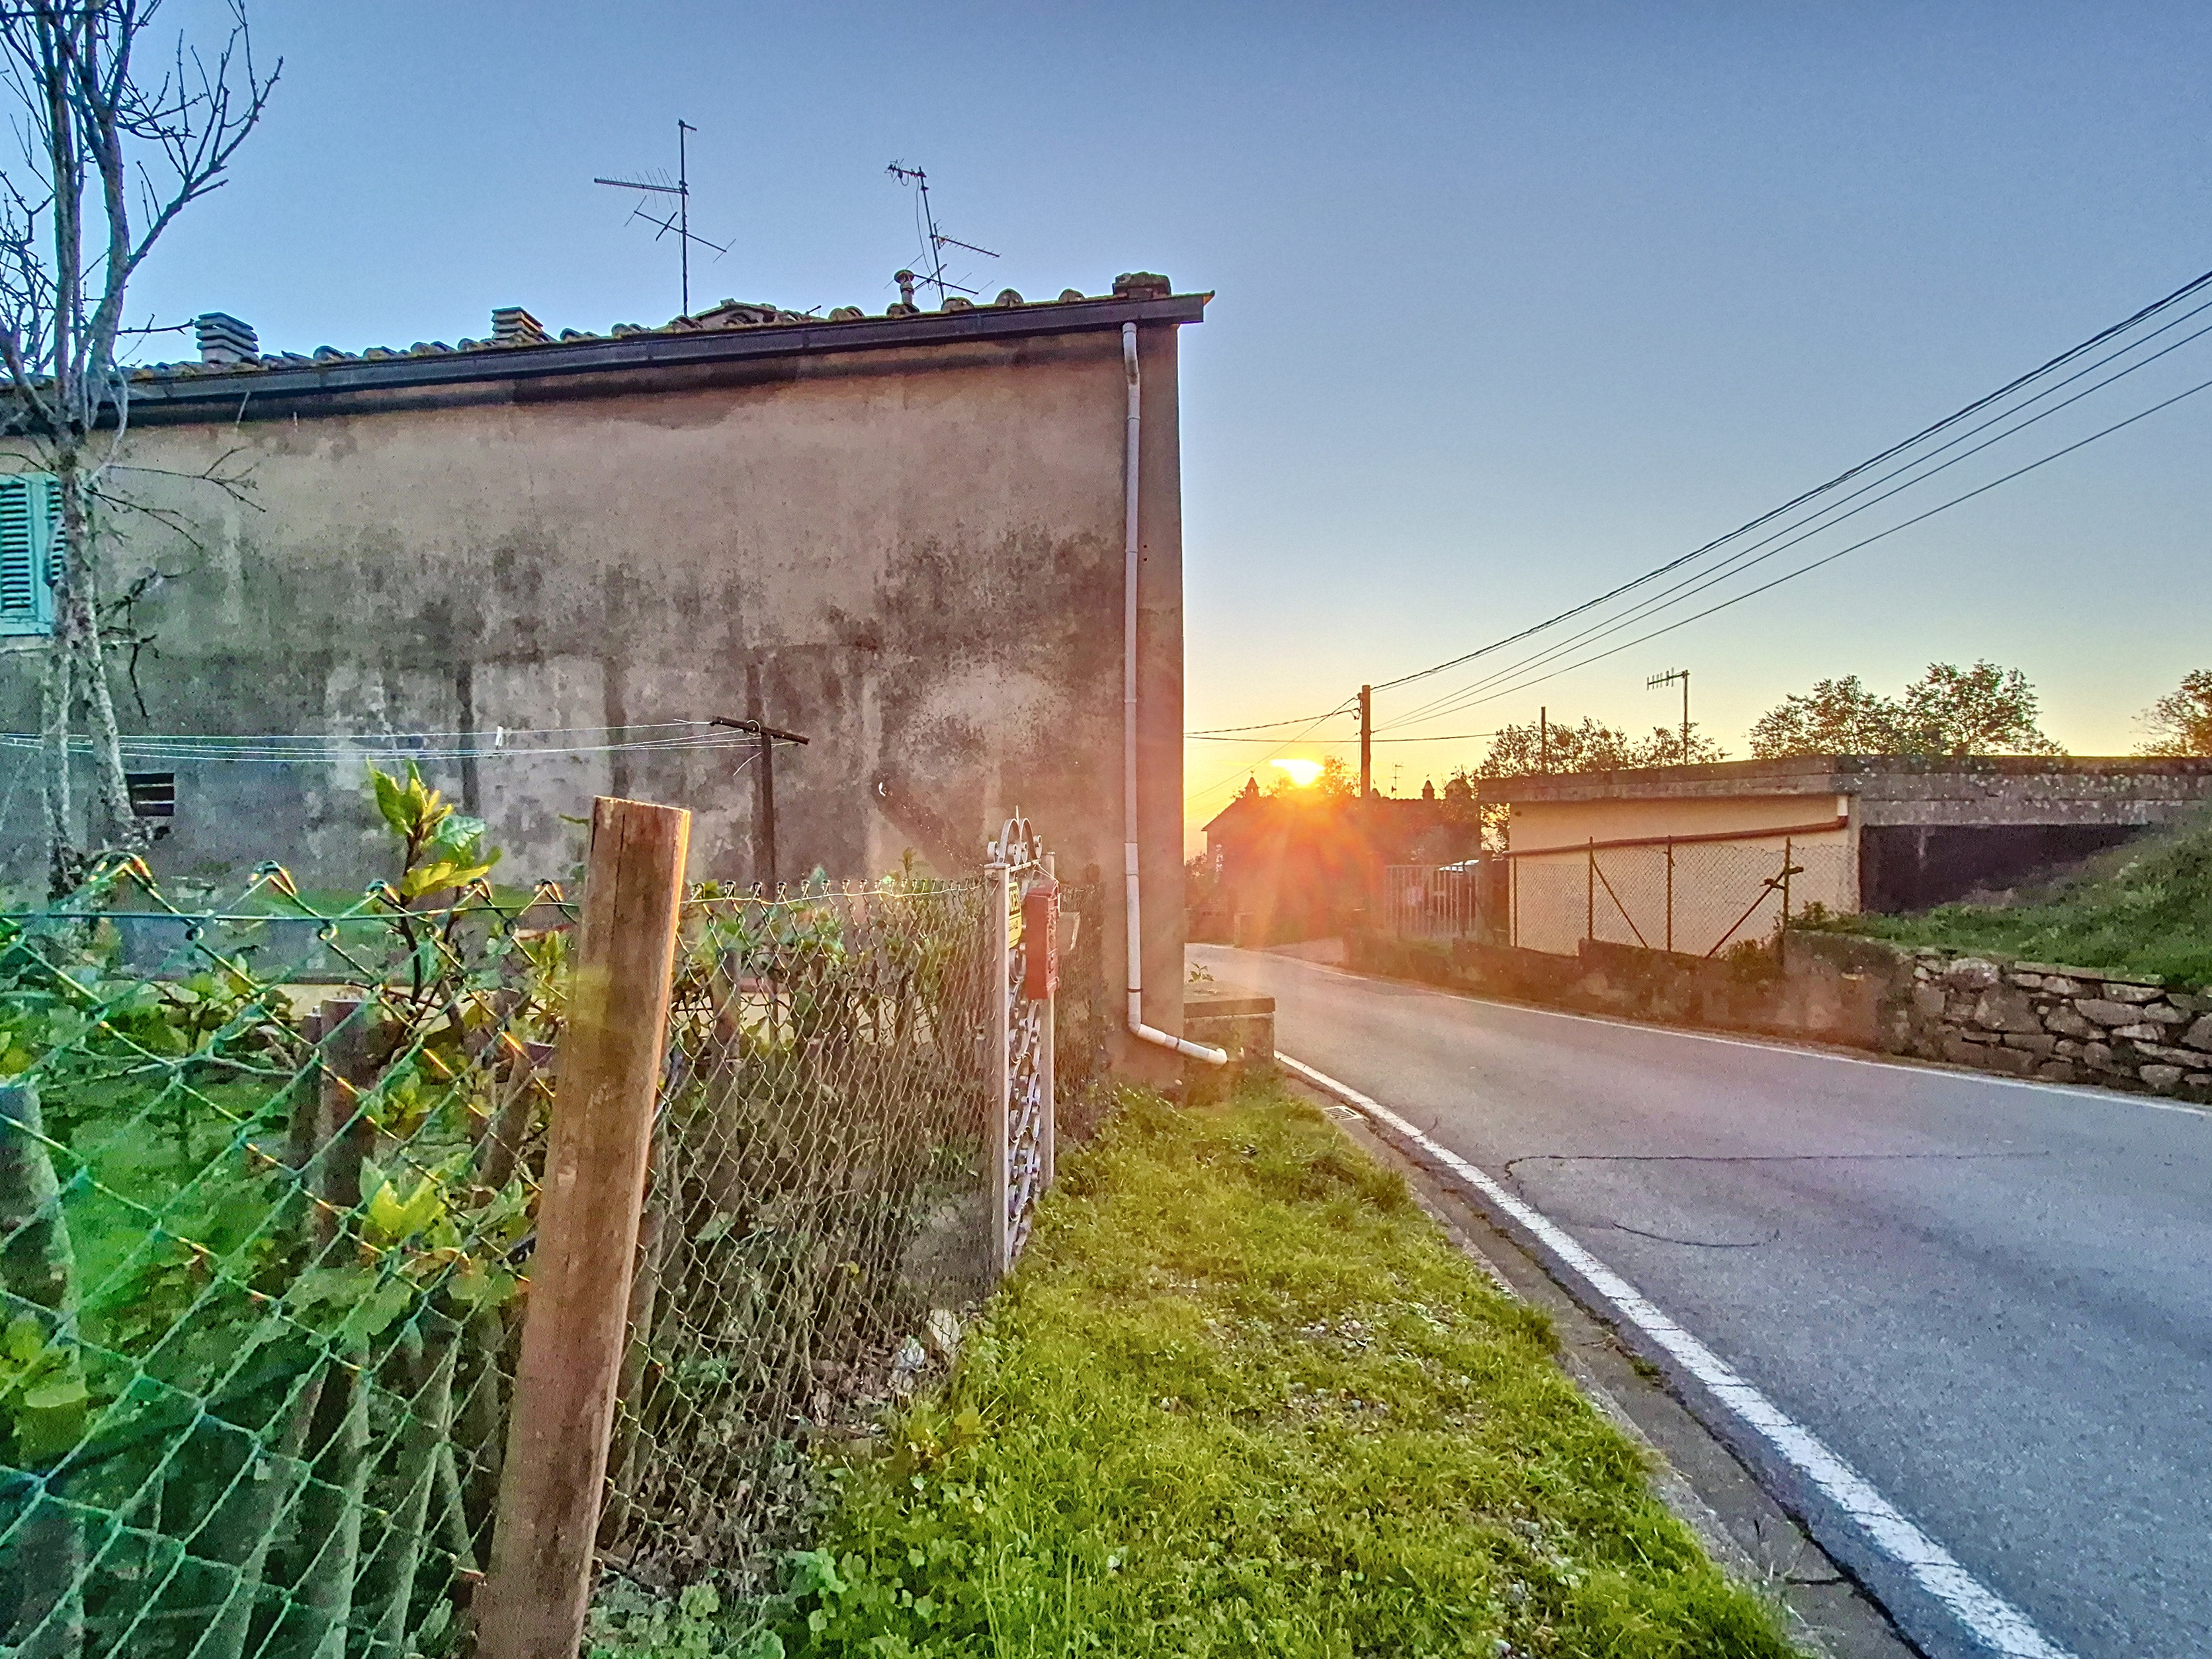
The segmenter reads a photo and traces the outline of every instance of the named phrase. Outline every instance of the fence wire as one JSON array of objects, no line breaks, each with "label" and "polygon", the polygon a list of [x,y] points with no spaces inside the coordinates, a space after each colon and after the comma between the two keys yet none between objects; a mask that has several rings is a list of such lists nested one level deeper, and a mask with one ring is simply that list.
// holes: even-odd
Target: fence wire
[{"label": "fence wire", "polygon": [[604,1561],[635,1583],[660,1592],[708,1580],[742,1595],[758,1592],[776,1555],[802,1536],[810,1504],[810,1452],[825,1438],[863,1436],[925,1370],[950,1358],[963,1314],[989,1286],[988,1158],[983,1139],[991,991],[980,886],[893,878],[867,887],[817,885],[778,901],[706,889],[688,903],[629,1320],[630,1335],[599,1532]]},{"label": "fence wire", "polygon": [[1526,854],[1513,858],[1507,888],[1513,942],[1528,948],[1571,954],[1583,938],[1703,957],[1717,955],[1743,943],[1771,939],[1784,922],[1785,900],[1791,916],[1817,902],[1833,913],[1856,908],[1850,847],[1839,842],[1774,845],[1747,842],[1692,842]]},{"label": "fence wire", "polygon": [[0,1646],[21,1656],[434,1656],[450,1650],[489,1553],[560,996],[563,920],[546,892],[499,903],[479,882],[435,909],[382,884],[350,906],[312,907],[274,866],[216,913],[185,915],[171,907],[140,865],[109,867],[61,908],[0,921]]},{"label": "fence wire", "polygon": [[[471,1595],[490,1565],[575,910],[555,889],[494,893],[468,827],[445,833],[436,796],[394,783],[405,871],[353,902],[303,894],[273,865],[222,904],[178,908],[139,864],[115,865],[56,908],[0,917],[0,1651],[23,1659],[433,1659],[468,1650]],[[707,884],[686,897],[599,1542],[602,1564],[648,1599],[709,1583],[725,1597],[761,1593],[781,1552],[804,1543],[819,1506],[818,1454],[874,1432],[883,1409],[951,1361],[965,1320],[995,1279],[990,1218],[997,1164],[986,1141],[995,995],[982,884],[897,878],[763,897]],[[1109,1088],[1100,885],[1065,888],[1057,1068],[1075,1135]]]}]

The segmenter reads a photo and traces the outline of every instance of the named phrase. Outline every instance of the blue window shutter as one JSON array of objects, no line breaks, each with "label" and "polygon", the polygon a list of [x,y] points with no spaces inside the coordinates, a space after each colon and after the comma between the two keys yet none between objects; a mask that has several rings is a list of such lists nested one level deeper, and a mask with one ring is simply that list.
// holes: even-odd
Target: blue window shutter
[{"label": "blue window shutter", "polygon": [[57,502],[52,481],[42,475],[19,474],[0,478],[0,635],[47,635],[52,631],[54,618],[52,585],[53,546],[58,536],[53,517]]}]

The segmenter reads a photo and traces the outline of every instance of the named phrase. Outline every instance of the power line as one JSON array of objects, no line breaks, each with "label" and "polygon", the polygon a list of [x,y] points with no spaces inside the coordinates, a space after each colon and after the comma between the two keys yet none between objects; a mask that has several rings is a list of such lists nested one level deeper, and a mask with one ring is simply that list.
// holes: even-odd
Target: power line
[{"label": "power line", "polygon": [[[1498,736],[1497,731],[1411,736],[1394,738],[1376,737],[1370,741],[1398,743],[1437,742],[1480,739]],[[1271,741],[1266,738],[1242,738],[1208,732],[1186,732],[1186,740],[1236,742],[1258,746]],[[1356,743],[1358,738],[1302,738],[1297,741],[1338,746]]]},{"label": "power line", "polygon": [[1541,632],[1594,609],[1701,558],[1740,537],[1796,509],[1981,411],[2212,284],[2212,270],[2208,270],[2126,319],[2100,331],[2035,368],[1816,486],[1698,547],[1541,622],[1454,658],[1375,685],[1376,690],[1393,689],[1443,672]]},{"label": "power line", "polygon": [[[1277,744],[1269,753],[1258,760],[1236,768],[1236,771],[1249,771],[1258,765],[1268,763],[1309,737],[1312,731],[1326,721],[1346,712],[1352,705],[1351,699],[1314,720],[1300,732]],[[1183,799],[1186,805],[1215,793],[1225,785],[1233,784],[1235,775],[1233,771],[1213,783],[1196,791],[1188,792]]]},{"label": "power line", "polygon": [[1543,674],[1530,678],[1461,705],[1469,707],[1514,694],[1650,641],[1771,590],[1925,520],[2212,387],[2209,379],[2137,413],[1904,521],[1810,562],[1767,582],[1645,634]]},{"label": "power line", "polygon": [[[1470,705],[1470,696],[1527,669],[1554,659],[1591,641],[1606,637],[1709,589],[1887,500],[2075,404],[2212,331],[2210,324],[2044,410],[2018,421],[1990,438],[1841,513],[1836,508],[1912,471],[1956,445],[2017,414],[2025,404],[1972,428],[1947,444],[1875,480],[1808,518],[1735,551],[1717,567],[1686,577],[1608,621],[1598,623],[1463,687],[1431,700],[1401,716],[1394,726],[1449,714]],[[2116,353],[2039,394],[2037,400],[2117,360]],[[2209,301],[2168,326],[2172,326],[2212,307]],[[1825,525],[1814,520],[1836,513]]]},{"label": "power line", "polygon": [[1340,704],[1340,708],[1323,714],[1289,718],[1247,726],[1217,728],[1205,728],[1184,732],[1187,738],[1207,738],[1225,737],[1234,734],[1271,730],[1285,726],[1313,722],[1329,718],[1343,709]]}]

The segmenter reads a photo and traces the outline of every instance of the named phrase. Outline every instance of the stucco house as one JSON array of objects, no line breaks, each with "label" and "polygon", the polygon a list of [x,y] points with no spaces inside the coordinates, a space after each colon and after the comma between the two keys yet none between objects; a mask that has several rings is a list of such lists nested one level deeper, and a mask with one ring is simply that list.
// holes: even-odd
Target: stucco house
[{"label": "stucco house", "polygon": [[1192,918],[1192,927],[1207,939],[1254,945],[1328,936],[1358,923],[1374,908],[1384,872],[1393,864],[1449,865],[1480,852],[1480,834],[1472,804],[1438,798],[1431,787],[1422,798],[1340,799],[1303,789],[1267,796],[1251,783],[1205,827],[1210,896]]},{"label": "stucco house", "polygon": [[[174,811],[155,862],[170,873],[233,871],[280,859],[306,883],[350,886],[383,869],[380,833],[362,797],[365,763],[410,757],[488,823],[514,877],[562,877],[580,854],[574,819],[602,792],[689,806],[694,875],[746,883],[762,875],[760,801],[748,747],[701,721],[750,716],[811,738],[776,755],[778,873],[868,876],[913,857],[943,874],[973,871],[989,834],[1020,809],[1059,850],[1062,878],[1103,876],[1107,982],[1124,984],[1124,895],[1142,891],[1144,1021],[1172,1033],[1180,1024],[1182,665],[1177,339],[1209,299],[1138,273],[1103,295],[831,312],[826,319],[732,301],[663,326],[553,337],[521,308],[500,311],[486,338],[313,356],[263,353],[248,325],[216,313],[199,319],[200,360],[136,371],[120,489],[146,510],[119,515],[109,592],[158,572],[131,617],[152,644],[124,694],[131,766],[173,778]],[[0,720],[1,876],[27,886],[40,875],[37,755],[38,482],[16,463],[26,533],[0,537]]]},{"label": "stucco house", "polygon": [[1789,866],[1789,902],[1840,911],[1910,911],[2019,884],[2212,807],[2212,761],[2131,757],[1983,757],[1923,758],[1826,756],[1484,780],[1482,800],[1506,805],[1509,874],[1499,896],[1508,911],[1500,931],[1515,944],[1571,953],[1582,938],[1704,952],[1771,932],[1784,896],[1780,872]]}]

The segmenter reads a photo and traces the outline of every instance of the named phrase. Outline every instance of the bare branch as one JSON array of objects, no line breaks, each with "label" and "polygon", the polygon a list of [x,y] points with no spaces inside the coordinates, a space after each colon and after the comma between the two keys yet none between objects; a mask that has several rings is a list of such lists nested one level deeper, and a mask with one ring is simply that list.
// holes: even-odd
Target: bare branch
[{"label": "bare branch", "polygon": [[[88,710],[100,777],[99,805],[126,842],[141,830],[129,808],[104,646],[129,647],[131,679],[151,643],[131,620],[131,607],[149,590],[143,578],[118,602],[102,604],[100,548],[116,522],[142,514],[197,546],[198,538],[179,510],[133,501],[105,482],[120,470],[130,431],[130,373],[117,362],[117,343],[170,330],[124,325],[129,282],[185,206],[222,185],[230,161],[265,111],[283,64],[263,74],[255,61],[243,0],[229,0],[229,27],[207,52],[179,35],[164,61],[140,52],[163,0],[7,0],[0,5],[0,92],[14,101],[21,165],[0,170],[0,431],[29,436],[54,480],[61,528],[55,568],[55,617],[42,702],[48,828],[57,882],[78,868],[67,760],[75,711]],[[248,481],[232,472],[234,450],[190,477],[249,506]],[[159,75],[140,74],[140,63],[162,62]]]}]

